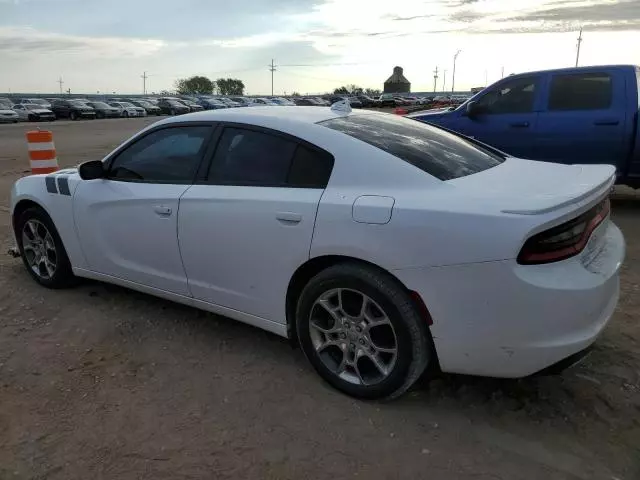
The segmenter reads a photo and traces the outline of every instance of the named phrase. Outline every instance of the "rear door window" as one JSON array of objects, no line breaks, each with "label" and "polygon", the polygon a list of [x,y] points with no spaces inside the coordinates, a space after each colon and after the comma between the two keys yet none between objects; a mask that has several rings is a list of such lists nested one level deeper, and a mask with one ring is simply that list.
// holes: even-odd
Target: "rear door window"
[{"label": "rear door window", "polygon": [[557,111],[598,110],[607,109],[611,107],[613,94],[612,79],[610,75],[606,73],[583,73],[579,74],[554,75],[551,82],[548,111]]},{"label": "rear door window", "polygon": [[477,173],[502,163],[504,158],[493,152],[479,148],[463,138],[418,121],[394,115],[351,115],[319,122],[324,126],[341,132],[387,152],[441,180],[449,180]]}]

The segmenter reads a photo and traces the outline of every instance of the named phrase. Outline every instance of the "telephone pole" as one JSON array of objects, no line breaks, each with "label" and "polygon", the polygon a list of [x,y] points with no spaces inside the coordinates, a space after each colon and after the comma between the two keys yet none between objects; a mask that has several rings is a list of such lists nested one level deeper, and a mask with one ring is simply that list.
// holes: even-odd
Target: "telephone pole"
[{"label": "telephone pole", "polygon": [[501,78],[504,78],[504,67],[503,65],[501,72]]},{"label": "telephone pole", "polygon": [[438,73],[438,66],[436,66],[436,68],[434,71],[434,83],[433,92],[436,93],[437,89],[437,79],[439,78]]},{"label": "telephone pole", "polygon": [[461,50],[458,50],[455,54],[453,58],[453,64],[452,83],[452,95],[455,91],[455,82],[456,64],[457,58],[461,52]]},{"label": "telephone pole", "polygon": [[60,76],[58,81],[56,82],[59,83],[60,94],[62,95],[63,93],[63,86],[64,82],[61,76]]},{"label": "telephone pole", "polygon": [[268,66],[271,73],[271,96],[275,95],[274,94],[274,73],[277,69],[274,63],[274,61],[272,58],[270,66],[269,64]]},{"label": "telephone pole", "polygon": [[143,80],[143,94],[145,94],[145,96],[147,92],[146,89],[146,81],[148,77],[148,76],[145,71],[141,77]]},{"label": "telephone pole", "polygon": [[577,40],[577,46],[576,61],[575,66],[578,67],[579,59],[580,54],[581,44],[583,40],[582,36],[583,30],[582,26],[579,31],[579,36]]},{"label": "telephone pole", "polygon": [[445,69],[443,73],[443,77],[442,90],[443,94],[445,92],[446,84],[446,78],[447,70]]}]

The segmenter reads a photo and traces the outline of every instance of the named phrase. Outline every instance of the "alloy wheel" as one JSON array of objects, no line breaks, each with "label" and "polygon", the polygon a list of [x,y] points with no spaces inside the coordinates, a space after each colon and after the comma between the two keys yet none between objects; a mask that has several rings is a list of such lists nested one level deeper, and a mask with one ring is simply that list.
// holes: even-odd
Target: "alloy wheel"
[{"label": "alloy wheel", "polygon": [[311,342],[319,358],[331,372],[347,382],[357,385],[375,385],[387,378],[394,369],[398,351],[398,343],[394,328],[387,314],[377,303],[364,293],[351,289],[340,289],[327,290],[316,300],[311,310],[309,321]]},{"label": "alloy wheel", "polygon": [[53,237],[45,225],[38,220],[32,218],[25,223],[22,230],[22,242],[24,254],[27,262],[32,271],[41,279],[48,280],[54,276],[56,271],[58,260],[58,255]]}]

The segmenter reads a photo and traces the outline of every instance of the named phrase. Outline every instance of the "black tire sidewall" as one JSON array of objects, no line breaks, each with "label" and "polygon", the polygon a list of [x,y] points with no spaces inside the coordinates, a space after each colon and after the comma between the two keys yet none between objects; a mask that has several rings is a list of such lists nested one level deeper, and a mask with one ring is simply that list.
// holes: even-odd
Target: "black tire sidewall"
[{"label": "black tire sidewall", "polygon": [[77,120],[78,116],[77,115],[75,112],[70,112],[69,118],[73,121]]},{"label": "black tire sidewall", "polygon": [[[22,212],[18,218],[16,225],[16,239],[24,266],[35,281],[48,288],[63,288],[68,286],[73,283],[74,277],[69,259],[61,239],[53,222],[45,211],[37,207],[31,207]],[[56,249],[57,261],[56,271],[51,279],[43,279],[35,274],[27,262],[22,241],[22,231],[25,224],[29,219],[35,219],[44,224],[53,238]]]},{"label": "black tire sidewall", "polygon": [[[404,385],[413,359],[413,341],[411,333],[396,304],[383,292],[377,287],[365,279],[346,274],[340,274],[333,276],[320,274],[309,282],[301,295],[296,314],[298,340],[305,355],[322,378],[334,387],[352,396],[365,399],[378,399],[390,396]],[[354,385],[339,378],[327,368],[317,354],[312,344],[309,332],[309,316],[313,305],[317,298],[325,292],[336,288],[343,288],[356,290],[368,296],[378,304],[385,312],[389,318],[395,331],[398,349],[398,353],[393,370],[387,378],[378,384],[368,386]],[[393,286],[400,290],[401,286]]]}]

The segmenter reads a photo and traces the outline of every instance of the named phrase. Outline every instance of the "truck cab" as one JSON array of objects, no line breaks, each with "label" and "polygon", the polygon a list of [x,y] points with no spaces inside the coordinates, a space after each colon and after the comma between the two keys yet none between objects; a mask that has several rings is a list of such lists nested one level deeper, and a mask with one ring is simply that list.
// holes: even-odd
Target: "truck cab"
[{"label": "truck cab", "polygon": [[617,167],[619,183],[625,183],[635,187],[640,186],[640,144],[637,137],[638,123],[640,69],[634,66],[594,66],[527,73],[509,76],[483,90],[454,110],[432,112],[416,112],[409,117],[438,125],[477,139],[516,157],[568,164],[611,164]]}]

